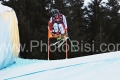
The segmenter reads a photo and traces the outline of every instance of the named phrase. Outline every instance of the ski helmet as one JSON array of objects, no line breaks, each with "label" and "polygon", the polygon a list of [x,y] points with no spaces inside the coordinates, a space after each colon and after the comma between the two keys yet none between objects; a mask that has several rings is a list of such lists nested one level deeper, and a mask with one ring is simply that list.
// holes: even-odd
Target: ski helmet
[{"label": "ski helmet", "polygon": [[59,14],[59,10],[57,9],[53,9],[52,11],[52,15],[55,16],[58,14]]}]

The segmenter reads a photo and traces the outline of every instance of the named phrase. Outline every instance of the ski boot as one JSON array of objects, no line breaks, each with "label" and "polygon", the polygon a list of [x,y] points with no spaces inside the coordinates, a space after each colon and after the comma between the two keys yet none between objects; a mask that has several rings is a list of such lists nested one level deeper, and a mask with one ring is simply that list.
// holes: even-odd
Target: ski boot
[{"label": "ski boot", "polygon": [[57,40],[57,41],[61,40],[61,35],[58,35]]},{"label": "ski boot", "polygon": [[61,36],[61,40],[65,39],[64,38],[64,36]]}]

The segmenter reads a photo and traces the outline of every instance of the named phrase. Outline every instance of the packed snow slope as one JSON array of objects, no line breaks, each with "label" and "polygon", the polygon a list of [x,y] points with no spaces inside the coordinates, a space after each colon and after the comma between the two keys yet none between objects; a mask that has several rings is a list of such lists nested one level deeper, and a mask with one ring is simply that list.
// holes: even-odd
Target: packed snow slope
[{"label": "packed snow slope", "polygon": [[94,55],[82,57],[69,59],[59,60],[49,60],[51,61],[43,60],[38,60],[20,59],[22,58],[17,59],[16,63],[15,64],[8,67],[2,70],[0,70],[0,80],[120,80],[120,53],[118,50],[117,52],[113,52],[101,54]]}]

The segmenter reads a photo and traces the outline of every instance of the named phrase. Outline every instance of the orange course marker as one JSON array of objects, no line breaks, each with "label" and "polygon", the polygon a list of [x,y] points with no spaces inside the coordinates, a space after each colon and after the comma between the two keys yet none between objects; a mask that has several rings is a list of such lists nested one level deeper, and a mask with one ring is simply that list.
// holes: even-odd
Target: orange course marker
[{"label": "orange course marker", "polygon": [[[51,32],[52,28],[53,28],[51,23],[49,21],[48,24],[48,61],[50,58],[50,38],[57,38],[58,37],[55,33],[53,36]],[[66,42],[66,60],[68,57],[68,51],[67,53],[68,49],[67,51],[68,46],[67,45],[67,40]],[[63,36],[66,37],[66,36],[67,35]]]}]

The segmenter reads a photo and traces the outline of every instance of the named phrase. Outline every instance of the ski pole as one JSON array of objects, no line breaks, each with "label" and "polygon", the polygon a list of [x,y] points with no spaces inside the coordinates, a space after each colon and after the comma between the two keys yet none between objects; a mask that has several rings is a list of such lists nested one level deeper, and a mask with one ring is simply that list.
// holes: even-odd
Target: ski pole
[{"label": "ski pole", "polygon": [[70,41],[70,36],[69,38],[67,31],[66,34],[67,35],[70,42],[75,51],[76,51],[76,49],[71,40]]},{"label": "ski pole", "polygon": [[69,40],[71,44],[75,51],[76,51],[76,49],[72,42],[71,41],[69,37]]}]

